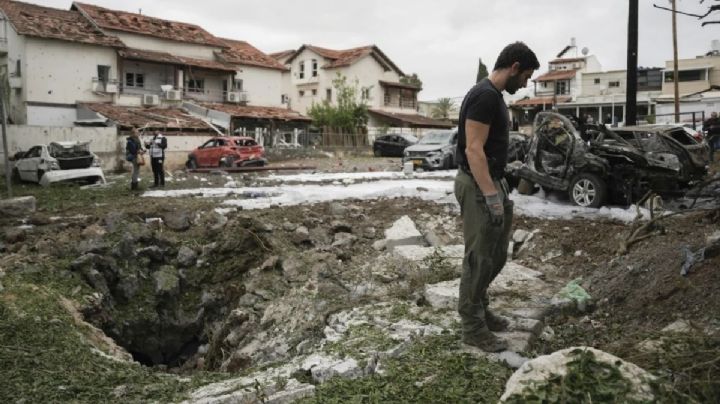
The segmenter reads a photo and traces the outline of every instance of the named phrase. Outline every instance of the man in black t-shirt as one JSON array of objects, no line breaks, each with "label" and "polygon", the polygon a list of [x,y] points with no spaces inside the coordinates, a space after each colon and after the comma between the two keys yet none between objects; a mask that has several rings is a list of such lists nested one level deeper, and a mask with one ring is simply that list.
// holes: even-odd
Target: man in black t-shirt
[{"label": "man in black t-shirt", "polygon": [[514,206],[508,197],[509,189],[503,177],[507,159],[509,139],[509,115],[502,93],[503,89],[511,94],[526,86],[528,80],[539,67],[539,63],[533,51],[520,41],[506,46],[499,56],[491,75],[474,86],[465,97],[460,112],[457,152],[459,169],[455,182],[455,194],[461,209],[465,247],[458,308],[463,325],[463,342],[490,352],[497,352],[507,349],[507,343],[491,332],[507,329],[507,320],[488,311],[489,300],[487,292],[489,286],[505,265]]}]

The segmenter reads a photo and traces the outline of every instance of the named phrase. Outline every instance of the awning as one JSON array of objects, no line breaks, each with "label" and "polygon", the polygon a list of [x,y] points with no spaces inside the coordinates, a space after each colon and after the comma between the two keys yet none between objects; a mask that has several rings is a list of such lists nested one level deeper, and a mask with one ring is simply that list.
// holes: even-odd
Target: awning
[{"label": "awning", "polygon": [[574,78],[576,75],[576,70],[556,70],[545,73],[538,77],[532,81],[539,82],[543,82],[561,80],[566,80]]},{"label": "awning", "polygon": [[437,120],[417,114],[405,114],[373,109],[369,109],[369,113],[373,115],[380,120],[388,122],[391,126],[398,127],[421,128],[433,128],[448,129],[455,126],[450,122]]},{"label": "awning", "polygon": [[555,103],[564,103],[569,101],[573,98],[569,96],[559,96],[555,97],[541,97],[529,98],[517,101],[510,106],[526,107],[527,106],[535,106],[552,105]]}]

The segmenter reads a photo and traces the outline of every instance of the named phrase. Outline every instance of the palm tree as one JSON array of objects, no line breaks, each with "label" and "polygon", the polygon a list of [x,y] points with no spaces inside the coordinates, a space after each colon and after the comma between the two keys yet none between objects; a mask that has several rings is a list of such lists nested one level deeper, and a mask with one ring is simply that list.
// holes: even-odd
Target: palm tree
[{"label": "palm tree", "polygon": [[436,119],[441,119],[448,120],[450,115],[455,109],[455,104],[453,100],[449,98],[439,98],[437,102],[431,113],[432,117]]}]

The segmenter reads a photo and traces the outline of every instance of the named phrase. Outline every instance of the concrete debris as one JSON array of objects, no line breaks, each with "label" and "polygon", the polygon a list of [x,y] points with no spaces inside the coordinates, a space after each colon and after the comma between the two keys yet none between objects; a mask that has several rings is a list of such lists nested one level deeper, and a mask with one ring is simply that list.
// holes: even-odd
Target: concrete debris
[{"label": "concrete debris", "polygon": [[387,241],[386,246],[387,249],[393,249],[398,246],[403,246],[412,245],[423,246],[425,242],[425,239],[415,226],[415,224],[409,216],[404,216],[395,222],[393,226],[385,231],[385,237]]},{"label": "concrete debris", "polygon": [[36,211],[36,198],[33,196],[27,196],[25,197],[19,197],[7,199],[0,199],[0,216],[5,217],[23,217],[28,216]]}]

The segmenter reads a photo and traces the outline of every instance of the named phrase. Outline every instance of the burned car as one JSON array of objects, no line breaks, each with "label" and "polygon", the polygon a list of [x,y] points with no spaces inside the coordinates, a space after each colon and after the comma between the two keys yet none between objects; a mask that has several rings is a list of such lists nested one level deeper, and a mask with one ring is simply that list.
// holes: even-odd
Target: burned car
[{"label": "burned car", "polygon": [[670,147],[662,150],[645,151],[602,125],[581,125],[558,113],[542,112],[537,115],[534,124],[534,133],[527,156],[522,164],[514,164],[510,170],[520,178],[551,190],[567,192],[571,201],[577,205],[585,207],[600,207],[609,201],[627,205],[640,199],[650,190],[661,195],[678,194],[703,174],[689,164],[689,152],[683,148]]},{"label": "burned car", "polygon": [[438,169],[448,169],[457,167],[456,156],[456,150],[458,138],[458,134],[457,130],[448,130],[444,131],[435,131],[427,133],[419,142],[405,149],[402,163],[412,162],[415,169],[419,167],[427,170]]},{"label": "burned car", "polygon": [[14,158],[13,176],[15,180],[20,181],[36,182],[43,186],[56,182],[67,181],[106,182],[98,157],[89,150],[89,142],[53,142],[47,145],[38,145],[31,147],[28,151],[15,153]]}]

